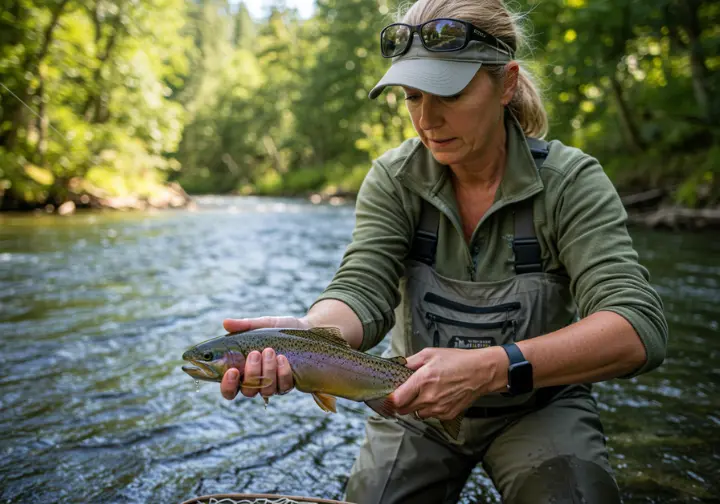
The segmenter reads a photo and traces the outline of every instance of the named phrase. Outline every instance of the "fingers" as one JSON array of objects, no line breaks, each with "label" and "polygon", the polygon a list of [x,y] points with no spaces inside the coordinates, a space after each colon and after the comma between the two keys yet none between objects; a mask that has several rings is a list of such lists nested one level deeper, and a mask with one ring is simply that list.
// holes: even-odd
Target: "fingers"
[{"label": "fingers", "polygon": [[420,391],[419,384],[414,375],[397,388],[390,396],[391,400],[400,414],[408,414],[418,408],[413,407],[413,403],[419,395]]},{"label": "fingers", "polygon": [[287,358],[283,355],[278,355],[277,360],[278,369],[277,373],[278,379],[278,383],[277,387],[279,393],[284,393],[288,392],[293,388],[294,384],[291,367]]},{"label": "fingers", "polygon": [[267,348],[262,351],[262,374],[263,376],[271,379],[271,383],[261,389],[260,392],[263,397],[269,397],[277,392],[277,367],[278,367],[276,355],[273,349]]},{"label": "fingers", "polygon": [[229,332],[243,332],[256,329],[278,327],[307,329],[310,326],[306,320],[288,316],[265,316],[256,318],[230,319],[224,319],[223,324],[224,328]]},{"label": "fingers", "polygon": [[431,353],[428,349],[424,349],[417,353],[410,356],[406,357],[406,367],[413,370],[416,370],[425,365],[431,356]]},{"label": "fingers", "polygon": [[250,329],[249,319],[225,319],[223,322],[223,326],[226,331],[231,332],[243,332]]},{"label": "fingers", "polygon": [[266,398],[278,393],[287,393],[294,387],[294,382],[290,363],[284,355],[277,355],[272,348],[265,348],[262,353],[255,351],[249,353],[245,361],[242,385],[240,385],[240,372],[234,368],[229,369],[223,377],[221,384],[221,393],[224,398],[231,400],[237,396],[238,390],[246,397],[253,397],[259,393]]},{"label": "fingers", "polygon": [[238,387],[239,383],[240,373],[238,370],[233,368],[228,370],[224,375],[221,384],[221,393],[224,398],[228,400],[231,400],[235,398],[238,392]]},{"label": "fingers", "polygon": [[[260,352],[256,351],[251,351],[248,356],[245,365],[243,383],[257,383],[260,379],[262,375],[262,356]],[[259,389],[244,386],[240,388],[242,394],[247,397],[253,397],[258,394]]]},{"label": "fingers", "polygon": [[261,317],[257,318],[231,319],[224,319],[223,324],[224,328],[229,332],[242,332],[259,328],[274,327],[276,326],[276,322],[275,317]]}]

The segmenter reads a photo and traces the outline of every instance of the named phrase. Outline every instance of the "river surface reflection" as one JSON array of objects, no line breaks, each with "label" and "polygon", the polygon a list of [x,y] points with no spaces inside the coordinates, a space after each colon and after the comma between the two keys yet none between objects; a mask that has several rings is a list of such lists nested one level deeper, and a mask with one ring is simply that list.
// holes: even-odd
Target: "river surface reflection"
[{"label": "river surface reflection", "polygon": [[[222,334],[223,317],[303,313],[330,280],[350,239],[353,223],[353,206],[316,206],[299,200],[201,197],[198,210],[150,213],[82,213],[69,217],[0,214],[0,499],[5,502],[177,502],[202,494],[233,492],[281,493],[339,499],[364,432],[364,418],[372,412],[362,404],[339,399],[337,416],[324,414],[309,396],[297,392],[273,399],[266,410],[260,399],[224,401],[216,384],[197,385],[180,370],[182,352],[194,343]],[[636,379],[611,381],[595,387],[615,468],[626,502],[715,502],[720,493],[720,369],[720,243],[709,234],[673,233],[632,229],[633,240],[664,301],[671,332],[669,355],[661,369]],[[486,475],[477,468],[463,492],[462,502],[500,502]]]}]

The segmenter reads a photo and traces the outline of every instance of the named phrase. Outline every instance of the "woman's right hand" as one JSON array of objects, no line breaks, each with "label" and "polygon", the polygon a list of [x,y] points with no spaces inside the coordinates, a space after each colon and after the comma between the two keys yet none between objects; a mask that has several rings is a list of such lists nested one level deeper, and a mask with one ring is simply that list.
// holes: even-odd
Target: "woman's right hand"
[{"label": "woman's right hand", "polygon": [[[289,392],[294,386],[290,363],[284,355],[276,355],[272,348],[265,348],[262,353],[254,351],[247,356],[243,372],[233,368],[225,372],[220,386],[222,396],[229,400],[234,399],[239,391],[246,397],[253,397],[259,393],[264,397],[269,397],[276,393],[283,394]],[[242,332],[255,329],[276,327],[310,329],[310,325],[305,318],[286,317],[263,317],[251,319],[224,319],[223,324],[225,329],[229,332]],[[262,377],[273,377],[272,383],[261,389],[244,387],[240,385],[240,378],[242,374],[244,383],[251,381],[257,382]]]}]

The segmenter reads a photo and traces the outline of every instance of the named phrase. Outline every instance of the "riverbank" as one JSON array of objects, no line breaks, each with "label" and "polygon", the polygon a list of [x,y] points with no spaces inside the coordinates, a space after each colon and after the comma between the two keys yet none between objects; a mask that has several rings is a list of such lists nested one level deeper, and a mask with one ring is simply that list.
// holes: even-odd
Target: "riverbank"
[{"label": "riverbank", "polygon": [[61,216],[69,215],[80,209],[130,211],[140,211],[152,209],[162,209],[193,208],[195,204],[191,196],[176,182],[171,182],[164,184],[155,184],[140,192],[113,192],[96,187],[87,185],[79,186],[73,190],[62,191],[64,195],[44,200],[7,198],[0,194],[0,211],[27,211],[44,212],[50,214],[56,213]]},{"label": "riverbank", "polygon": [[[707,184],[701,185],[695,189],[701,196],[695,202],[706,206],[694,207],[681,203],[685,200],[677,193],[683,189],[676,187],[637,190],[641,186],[636,179],[630,183],[617,183],[621,199],[628,213],[628,221],[632,225],[655,229],[680,230],[711,230],[720,229],[720,205],[711,204],[712,199],[705,196],[712,193]],[[353,176],[335,183],[326,183],[322,189],[313,190],[291,181],[272,185],[259,185],[255,188],[245,188],[237,194],[278,197],[300,197],[309,199],[312,203],[319,204],[323,203],[340,204],[354,200],[357,195],[362,178],[353,173]],[[309,180],[297,175],[294,180]],[[315,181],[320,177],[314,176]]]},{"label": "riverbank", "polygon": [[[714,144],[686,152],[665,153],[658,151],[650,151],[640,156],[615,152],[599,155],[605,171],[616,186],[627,211],[630,224],[654,229],[689,230],[720,229],[720,147]],[[325,203],[338,204],[355,198],[368,168],[365,163],[347,168],[342,166],[307,167],[294,170],[281,177],[273,171],[261,178],[254,184],[242,187],[236,194],[264,196],[309,198],[313,203]]]}]

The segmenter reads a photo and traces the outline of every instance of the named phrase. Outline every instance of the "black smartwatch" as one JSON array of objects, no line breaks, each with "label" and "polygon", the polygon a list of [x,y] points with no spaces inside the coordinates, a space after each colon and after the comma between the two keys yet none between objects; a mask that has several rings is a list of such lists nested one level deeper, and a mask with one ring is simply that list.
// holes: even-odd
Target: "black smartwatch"
[{"label": "black smartwatch", "polygon": [[501,345],[507,354],[510,362],[508,370],[508,377],[507,392],[501,394],[507,396],[515,396],[533,391],[533,371],[532,364],[526,360],[524,356],[515,343]]}]

